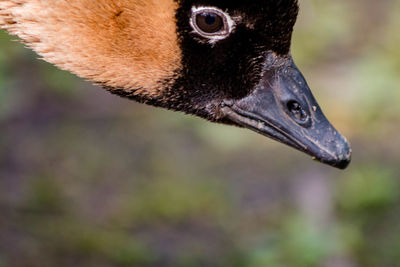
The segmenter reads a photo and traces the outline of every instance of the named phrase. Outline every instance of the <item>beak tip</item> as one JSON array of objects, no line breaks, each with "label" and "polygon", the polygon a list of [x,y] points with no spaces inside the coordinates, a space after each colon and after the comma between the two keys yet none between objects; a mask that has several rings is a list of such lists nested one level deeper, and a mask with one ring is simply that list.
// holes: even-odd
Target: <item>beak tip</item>
[{"label": "beak tip", "polygon": [[352,156],[352,150],[349,142],[348,142],[343,136],[341,149],[339,149],[339,153],[338,153],[336,158],[330,161],[328,160],[326,163],[330,165],[339,169],[343,170],[347,168],[351,162]]},{"label": "beak tip", "polygon": [[339,169],[343,170],[347,168],[351,162],[351,157],[350,155],[346,157],[339,159],[338,158],[329,160],[325,159],[318,159],[314,157],[313,158],[315,161],[323,163]]},{"label": "beak tip", "polygon": [[351,157],[338,161],[332,166],[337,168],[343,170],[347,168],[351,162]]}]

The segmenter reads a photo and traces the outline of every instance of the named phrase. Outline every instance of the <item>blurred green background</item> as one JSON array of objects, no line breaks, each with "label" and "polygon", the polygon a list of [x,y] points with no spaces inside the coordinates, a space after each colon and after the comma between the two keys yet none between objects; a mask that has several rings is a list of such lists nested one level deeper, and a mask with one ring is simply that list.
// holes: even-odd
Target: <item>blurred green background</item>
[{"label": "blurred green background", "polygon": [[292,53],[325,113],[334,125],[352,141],[355,159],[347,170],[342,171],[314,162],[307,156],[247,130],[212,124],[197,118],[141,105],[112,95],[46,63],[1,30],[0,39],[0,267],[107,266],[149,266],[310,267],[387,267],[400,266],[400,23],[400,0],[301,0],[301,11],[294,38]]}]

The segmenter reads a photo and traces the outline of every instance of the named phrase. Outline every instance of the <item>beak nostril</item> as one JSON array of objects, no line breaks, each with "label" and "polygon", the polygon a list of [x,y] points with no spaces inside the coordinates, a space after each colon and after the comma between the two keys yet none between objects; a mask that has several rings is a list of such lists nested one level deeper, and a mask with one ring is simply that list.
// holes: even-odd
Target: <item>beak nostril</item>
[{"label": "beak nostril", "polygon": [[290,114],[296,121],[297,122],[301,123],[305,123],[307,122],[309,117],[307,113],[301,105],[296,101],[292,100],[287,103],[287,107]]}]

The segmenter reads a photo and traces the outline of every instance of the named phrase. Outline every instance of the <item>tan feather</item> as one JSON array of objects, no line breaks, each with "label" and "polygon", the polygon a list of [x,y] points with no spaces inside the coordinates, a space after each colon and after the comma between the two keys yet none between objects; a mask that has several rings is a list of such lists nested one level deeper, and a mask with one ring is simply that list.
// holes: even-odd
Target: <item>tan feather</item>
[{"label": "tan feather", "polygon": [[176,71],[180,69],[181,57],[176,30],[175,12],[178,4],[172,0],[0,0],[0,27],[5,29],[10,33],[18,36],[45,60],[86,79],[111,87],[122,88],[135,94],[144,94],[149,95],[158,94],[164,82],[172,77]]}]

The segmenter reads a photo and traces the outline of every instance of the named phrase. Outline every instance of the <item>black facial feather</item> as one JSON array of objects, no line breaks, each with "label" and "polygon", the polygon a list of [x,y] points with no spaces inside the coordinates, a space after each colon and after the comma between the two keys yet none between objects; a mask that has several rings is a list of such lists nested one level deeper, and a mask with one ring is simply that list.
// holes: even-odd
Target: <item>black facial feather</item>
[{"label": "black facial feather", "polygon": [[[263,0],[247,2],[241,1],[220,1],[212,0],[204,1],[182,0],[176,14],[177,20],[177,27],[183,58],[183,69],[181,75],[172,87],[167,90],[163,97],[169,103],[161,103],[161,106],[197,115],[213,121],[219,121],[215,108],[225,99],[240,99],[249,94],[258,84],[267,53],[275,53],[283,56],[289,54],[292,31],[297,17],[298,9],[297,0]],[[198,39],[204,38],[195,34],[189,22],[193,7],[202,7],[215,7],[230,15],[240,18],[230,36],[213,44]]]}]

